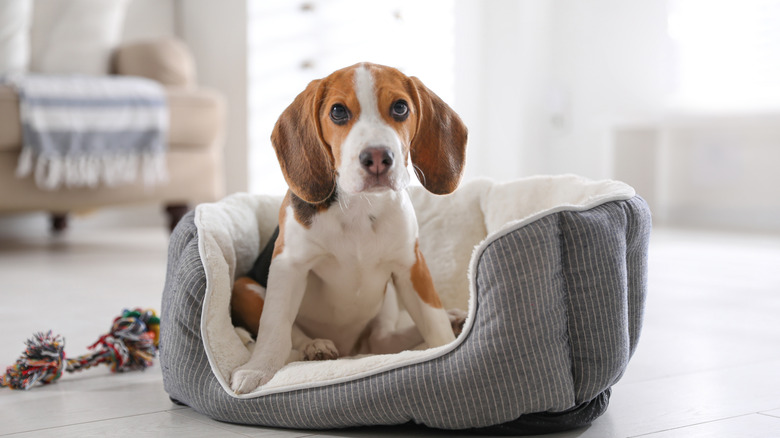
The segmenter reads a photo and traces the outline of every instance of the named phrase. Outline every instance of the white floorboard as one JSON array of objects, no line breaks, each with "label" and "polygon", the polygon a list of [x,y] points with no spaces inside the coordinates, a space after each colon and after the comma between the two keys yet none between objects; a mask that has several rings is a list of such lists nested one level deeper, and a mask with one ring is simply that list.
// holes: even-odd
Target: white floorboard
[{"label": "white floorboard", "polygon": [[692,438],[725,437],[758,438],[777,437],[780,433],[780,419],[765,416],[758,414],[747,415],[694,425],[642,436],[648,438]]},{"label": "white floorboard", "polygon": [[[608,412],[588,428],[557,435],[561,437],[780,437],[780,271],[780,236],[725,234],[656,229],[651,246],[650,287],[644,327],[639,347],[624,378],[615,387]],[[0,367],[11,365],[24,348],[23,341],[34,332],[51,329],[65,336],[68,355],[79,355],[108,329],[113,318],[125,307],[151,307],[158,309],[165,276],[167,234],[160,228],[106,229],[75,228],[58,238],[50,238],[44,230],[19,236],[0,235]],[[58,383],[24,392],[0,389],[0,436],[37,437],[103,436],[232,437],[292,438],[306,436],[446,436],[442,432],[410,427],[371,428],[342,431],[292,431],[218,423],[192,410],[172,405],[163,391],[159,366],[144,372],[113,375],[104,367],[64,376]]]},{"label": "white floorboard", "polygon": [[91,422],[49,429],[41,429],[14,435],[15,437],[46,438],[82,438],[87,436],[104,437],[108,436],[137,437],[160,437],[185,436],[193,438],[230,437],[243,437],[212,425],[195,422],[171,412],[164,411],[146,414]]}]

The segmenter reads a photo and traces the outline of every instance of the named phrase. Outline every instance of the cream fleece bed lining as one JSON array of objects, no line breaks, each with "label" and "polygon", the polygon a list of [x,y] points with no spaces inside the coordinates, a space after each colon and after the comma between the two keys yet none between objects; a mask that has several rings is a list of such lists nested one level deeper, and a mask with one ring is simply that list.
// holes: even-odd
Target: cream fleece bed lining
[{"label": "cream fleece bed lining", "polygon": [[593,181],[571,175],[526,178],[508,183],[497,183],[487,180],[476,180],[463,184],[455,193],[445,196],[432,195],[420,187],[411,187],[409,191],[420,225],[421,247],[445,307],[468,308],[469,315],[462,335],[452,343],[441,347],[420,351],[409,351],[388,355],[373,355],[318,362],[292,362],[279,371],[268,384],[249,394],[238,396],[229,388],[229,378],[233,369],[248,360],[249,353],[232,326],[229,309],[230,291],[235,277],[248,271],[276,225],[281,198],[237,193],[218,202],[198,206],[194,218],[199,237],[198,246],[206,277],[206,287],[201,324],[201,333],[209,363],[222,388],[233,397],[249,398],[345,382],[390,370],[435,359],[457,348],[471,329],[476,311],[474,273],[481,253],[495,240],[542,217],[561,211],[584,211],[608,202],[626,200],[636,196],[632,187],[618,181]]}]

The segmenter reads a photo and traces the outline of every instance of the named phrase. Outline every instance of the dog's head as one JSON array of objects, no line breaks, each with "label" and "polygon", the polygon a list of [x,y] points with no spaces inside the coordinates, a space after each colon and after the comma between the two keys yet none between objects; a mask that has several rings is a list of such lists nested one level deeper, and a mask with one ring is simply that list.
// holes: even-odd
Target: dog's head
[{"label": "dog's head", "polygon": [[450,194],[459,183],[464,165],[467,129],[456,113],[417,78],[406,76],[394,68],[366,63],[361,63],[335,72],[323,79],[312,81],[283,113],[275,125],[271,138],[285,178],[293,193],[308,203],[317,204],[329,198],[338,186],[342,191],[353,194],[357,193],[404,189],[410,180],[406,167],[410,156],[417,175],[424,187],[435,194]]}]

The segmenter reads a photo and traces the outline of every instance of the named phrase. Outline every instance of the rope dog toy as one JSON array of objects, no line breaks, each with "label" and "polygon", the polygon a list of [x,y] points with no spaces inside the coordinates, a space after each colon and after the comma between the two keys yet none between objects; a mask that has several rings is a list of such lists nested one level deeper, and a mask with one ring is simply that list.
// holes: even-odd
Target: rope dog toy
[{"label": "rope dog toy", "polygon": [[25,342],[27,348],[13,366],[8,367],[5,373],[0,379],[0,386],[9,388],[27,390],[37,383],[46,384],[53,383],[61,377],[63,372],[75,372],[105,363],[110,366],[112,372],[121,372],[145,369],[153,364],[159,340],[159,318],[153,310],[137,308],[133,310],[125,310],[113,321],[110,332],[102,336],[92,345],[88,347],[93,352],[73,358],[67,358],[64,350],[65,340],[59,335],[53,335],[52,331],[37,333]]}]

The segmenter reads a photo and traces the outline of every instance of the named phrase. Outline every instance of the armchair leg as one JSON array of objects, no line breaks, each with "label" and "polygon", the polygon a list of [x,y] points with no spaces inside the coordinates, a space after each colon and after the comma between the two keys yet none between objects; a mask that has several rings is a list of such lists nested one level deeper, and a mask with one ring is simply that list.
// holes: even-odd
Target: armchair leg
[{"label": "armchair leg", "polygon": [[172,232],[178,223],[182,218],[189,210],[189,206],[186,204],[168,204],[165,208],[166,213],[168,217],[169,231]]},{"label": "armchair leg", "polygon": [[58,234],[62,232],[67,228],[68,224],[68,217],[67,213],[51,213],[50,216],[51,230],[54,234]]}]

